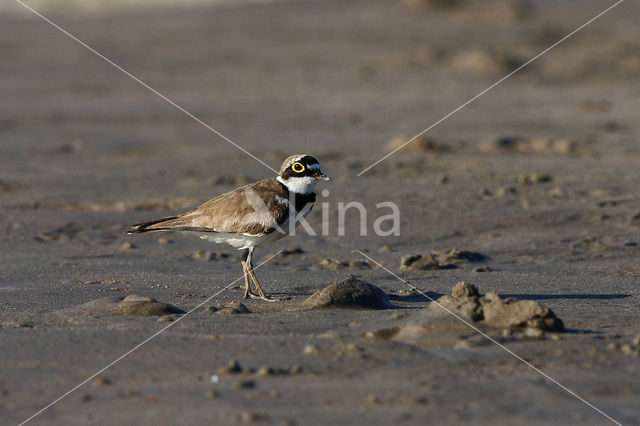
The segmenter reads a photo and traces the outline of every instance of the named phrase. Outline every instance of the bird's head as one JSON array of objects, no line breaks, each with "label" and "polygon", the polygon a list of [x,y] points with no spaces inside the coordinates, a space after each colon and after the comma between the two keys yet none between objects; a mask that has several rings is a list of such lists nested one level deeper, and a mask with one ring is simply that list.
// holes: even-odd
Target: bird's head
[{"label": "bird's head", "polygon": [[318,160],[311,156],[306,154],[298,154],[289,157],[284,161],[280,169],[277,179],[291,191],[295,193],[305,194],[314,192],[315,186],[318,180],[331,181],[332,179],[325,175],[321,170]]}]

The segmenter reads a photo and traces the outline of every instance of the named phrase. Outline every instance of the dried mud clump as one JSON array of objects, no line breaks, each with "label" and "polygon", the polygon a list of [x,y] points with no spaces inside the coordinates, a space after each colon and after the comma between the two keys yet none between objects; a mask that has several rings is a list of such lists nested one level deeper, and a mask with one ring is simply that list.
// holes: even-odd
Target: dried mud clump
[{"label": "dried mud clump", "polygon": [[406,143],[412,138],[409,136],[401,135],[391,139],[387,144],[386,147],[388,151],[393,151],[400,148],[400,151],[409,152],[420,152],[438,154],[448,151],[449,147],[431,138],[424,136],[420,136],[416,138],[409,143]]},{"label": "dried mud clump", "polygon": [[[514,298],[501,298],[494,292],[490,292],[482,296],[474,285],[460,281],[453,289],[451,295],[442,296],[438,301],[441,306],[467,319],[475,321],[481,321],[488,326],[495,328],[506,329],[513,331],[525,331],[529,329],[556,332],[565,331],[563,323],[550,309],[530,300],[518,300]],[[427,309],[434,310],[442,310],[439,306],[433,304]]]},{"label": "dried mud clump", "polygon": [[335,259],[326,258],[317,263],[312,266],[312,269],[317,270],[333,270],[356,269],[370,269],[371,265],[367,262],[362,260],[353,260],[347,261]]},{"label": "dried mud clump", "polygon": [[204,250],[199,250],[194,252],[190,257],[197,260],[208,261],[222,260],[230,257],[230,255],[226,253],[220,252],[215,252]]},{"label": "dried mud clump", "polygon": [[245,314],[250,313],[249,309],[243,304],[237,301],[234,301],[226,305],[221,305],[209,306],[204,309],[203,313],[211,314],[213,313],[222,315],[226,315]]},{"label": "dried mud clump", "polygon": [[432,270],[453,269],[457,268],[456,264],[460,263],[477,262],[482,262],[488,257],[480,253],[464,250],[454,249],[442,252],[438,251],[428,254],[416,254],[404,256],[401,260],[400,270]]},{"label": "dried mud clump", "polygon": [[349,278],[336,282],[313,294],[302,303],[302,307],[308,309],[337,308],[345,308],[384,309],[393,307],[390,302],[388,297],[384,291],[377,287],[369,283],[364,282],[354,277]]},{"label": "dried mud clump", "polygon": [[407,255],[403,257],[402,256],[400,269],[405,270],[409,269],[420,270],[428,270],[451,269],[455,268],[455,265],[442,265],[430,254],[415,254],[413,255]]},{"label": "dried mud clump", "polygon": [[489,142],[481,146],[481,150],[485,152],[504,153],[514,152],[553,155],[571,155],[578,154],[577,145],[572,141],[564,138],[556,139],[543,137],[535,138],[507,137],[502,137]]},{"label": "dried mud clump", "polygon": [[267,256],[268,260],[264,264],[272,265],[287,264],[293,261],[300,259],[305,260],[306,258],[305,252],[302,248],[298,247],[282,249],[281,251],[272,253]]},{"label": "dried mud clump", "polygon": [[107,297],[94,300],[73,308],[63,310],[57,312],[63,314],[93,316],[159,316],[175,314],[182,314],[185,312],[172,305],[160,302],[155,299],[150,297],[133,294],[125,297]]},{"label": "dried mud clump", "polygon": [[515,68],[521,65],[521,61],[517,58],[508,54],[488,51],[476,48],[471,48],[459,52],[453,55],[451,59],[451,64],[453,67],[463,71],[475,73],[484,73],[482,74],[504,72]]},{"label": "dried mud clump", "polygon": [[12,186],[8,183],[2,180],[0,180],[0,194],[7,192],[9,192],[12,188]]}]

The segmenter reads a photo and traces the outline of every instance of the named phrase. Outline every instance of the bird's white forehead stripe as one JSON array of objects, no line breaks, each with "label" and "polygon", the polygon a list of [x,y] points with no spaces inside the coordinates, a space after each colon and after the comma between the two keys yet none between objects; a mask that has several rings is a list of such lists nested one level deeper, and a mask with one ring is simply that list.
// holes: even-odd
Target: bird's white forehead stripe
[{"label": "bird's white forehead stripe", "polygon": [[294,163],[298,161],[306,155],[301,155],[293,158],[288,162],[285,168],[287,168],[293,164]]}]

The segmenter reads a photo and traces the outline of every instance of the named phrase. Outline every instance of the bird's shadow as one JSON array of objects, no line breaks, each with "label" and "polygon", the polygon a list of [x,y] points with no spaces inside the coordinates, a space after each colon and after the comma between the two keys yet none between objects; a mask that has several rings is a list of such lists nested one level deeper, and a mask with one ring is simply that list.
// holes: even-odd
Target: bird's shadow
[{"label": "bird's shadow", "polygon": [[502,298],[511,297],[521,300],[541,300],[564,299],[575,299],[598,300],[621,299],[627,298],[631,296],[630,294],[519,294],[514,293],[510,294],[500,294]]}]

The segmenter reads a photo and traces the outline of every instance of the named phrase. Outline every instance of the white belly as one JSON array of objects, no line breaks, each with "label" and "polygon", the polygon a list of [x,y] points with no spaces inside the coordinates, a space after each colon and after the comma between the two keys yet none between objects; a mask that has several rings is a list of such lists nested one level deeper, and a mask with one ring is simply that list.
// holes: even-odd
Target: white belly
[{"label": "white belly", "polygon": [[227,233],[205,232],[198,232],[197,235],[201,238],[214,243],[225,243],[230,245],[237,249],[244,249],[259,246],[277,241],[287,235],[276,231],[269,234],[263,235],[250,235]]}]

